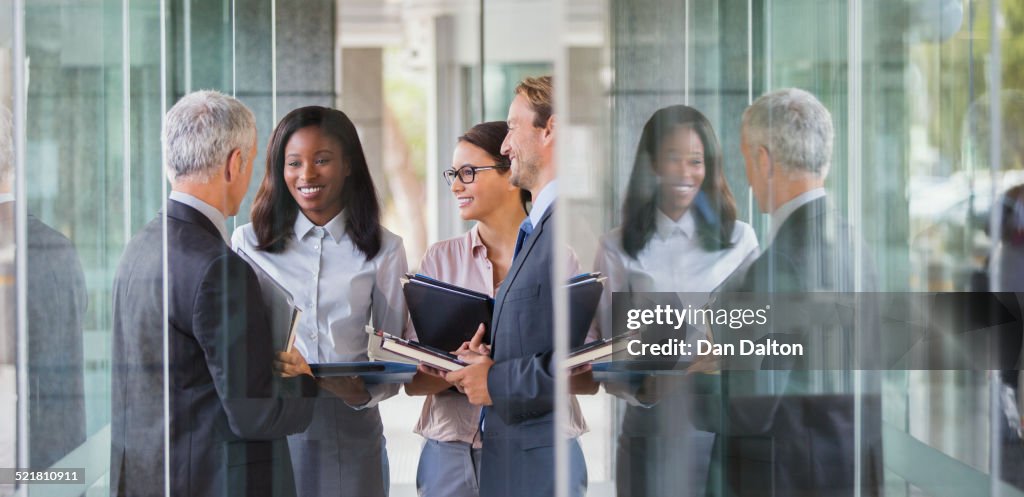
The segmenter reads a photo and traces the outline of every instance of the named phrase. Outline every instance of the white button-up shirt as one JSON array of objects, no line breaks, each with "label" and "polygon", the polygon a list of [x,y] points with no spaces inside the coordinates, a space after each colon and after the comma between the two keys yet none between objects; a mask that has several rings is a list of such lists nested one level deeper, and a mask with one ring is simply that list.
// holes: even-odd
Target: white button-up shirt
[{"label": "white button-up shirt", "polygon": [[634,260],[622,247],[622,230],[618,227],[602,237],[596,257],[595,270],[607,275],[599,322],[602,336],[610,336],[612,314],[611,292],[670,292],[711,293],[737,270],[749,266],[759,255],[758,243],[751,225],[736,220],[731,238],[732,248],[715,251],[709,251],[702,247],[697,232],[696,219],[689,209],[678,221],[674,221],[657,209],[655,233]]},{"label": "white button-up shirt", "polygon": [[[378,253],[371,261],[358,249],[345,231],[346,212],[344,211],[322,227],[316,226],[300,212],[294,224],[294,231],[282,253],[271,253],[255,249],[258,243],[252,224],[247,224],[236,229],[232,237],[232,245],[236,251],[240,249],[268,276],[274,279],[292,295],[295,305],[302,310],[295,346],[309,363],[367,361],[368,336],[363,327],[372,322],[373,327],[395,335],[402,335],[408,326],[408,318],[400,278],[408,271],[406,256],[401,238],[385,229],[381,229],[382,244]],[[368,387],[372,400],[360,407],[370,407],[397,392],[397,385],[376,385]]]}]

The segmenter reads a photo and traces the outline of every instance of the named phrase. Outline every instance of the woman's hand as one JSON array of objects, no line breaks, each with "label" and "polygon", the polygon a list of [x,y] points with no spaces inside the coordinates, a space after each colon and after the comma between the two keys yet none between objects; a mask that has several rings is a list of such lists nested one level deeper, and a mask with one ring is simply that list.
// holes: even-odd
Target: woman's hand
[{"label": "woman's hand", "polygon": [[486,332],[485,324],[481,323],[471,340],[462,344],[458,349],[451,352],[455,355],[460,356],[467,355],[471,356],[475,355],[490,356],[491,349],[489,345],[483,342],[483,339]]},{"label": "woman's hand", "polygon": [[274,369],[284,378],[289,378],[299,376],[304,374],[312,376],[311,369],[303,356],[296,350],[285,352],[277,352],[274,364]]},{"label": "woman's hand", "polygon": [[417,372],[411,382],[405,384],[405,390],[406,394],[411,396],[420,395],[430,395],[439,393],[453,386],[444,379],[444,372],[432,367],[421,364],[417,368]]},{"label": "woman's hand", "polygon": [[584,395],[593,395],[597,393],[601,384],[594,380],[592,368],[591,364],[584,364],[570,370],[569,389],[571,394]]}]

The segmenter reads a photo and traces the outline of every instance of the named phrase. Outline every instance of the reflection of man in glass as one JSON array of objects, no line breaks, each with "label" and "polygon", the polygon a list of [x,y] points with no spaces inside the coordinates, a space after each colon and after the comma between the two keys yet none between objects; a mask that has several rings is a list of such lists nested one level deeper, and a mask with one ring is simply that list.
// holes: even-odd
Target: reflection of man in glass
[{"label": "reflection of man in glass", "polygon": [[[853,496],[858,469],[862,495],[878,495],[881,479],[880,408],[875,377],[866,370],[860,391],[850,392],[852,373],[811,348],[805,356],[791,361],[760,362],[760,371],[729,371],[730,363],[725,357],[721,377],[702,378],[716,395],[696,402],[695,426],[717,433],[708,485],[713,494],[735,496]],[[812,94],[799,89],[783,89],[761,96],[743,113],[741,143],[749,182],[761,210],[771,214],[771,230],[764,251],[741,280],[728,282],[724,287],[733,292],[788,293],[778,298],[790,300],[814,292],[851,292],[855,290],[854,254],[862,249],[853,228],[828,203],[824,186],[830,165],[834,132],[830,113]],[[872,326],[853,326],[841,317],[835,329],[818,322],[781,323],[786,320],[775,318],[773,337],[807,343],[811,336],[850,329],[868,342]],[[860,290],[870,290],[875,286],[868,262],[863,263]],[[715,335],[725,343],[736,339],[727,327]],[[855,395],[862,397],[861,415],[855,415]],[[859,423],[861,438],[859,460],[855,435]],[[737,295],[722,293],[723,303]]]},{"label": "reflection of man in glass", "polygon": [[[27,320],[28,358],[20,358],[28,364],[29,391],[22,394],[29,398],[28,414],[29,464],[34,468],[45,468],[51,466],[85,441],[84,413],[82,328],[87,299],[83,272],[74,246],[66,237],[29,214],[26,220],[27,246],[26,258],[27,272],[23,287],[27,293]],[[15,215],[13,191],[13,133],[10,112],[0,107],[0,279],[0,301],[3,343],[0,347],[0,364],[14,364],[16,346]]]}]

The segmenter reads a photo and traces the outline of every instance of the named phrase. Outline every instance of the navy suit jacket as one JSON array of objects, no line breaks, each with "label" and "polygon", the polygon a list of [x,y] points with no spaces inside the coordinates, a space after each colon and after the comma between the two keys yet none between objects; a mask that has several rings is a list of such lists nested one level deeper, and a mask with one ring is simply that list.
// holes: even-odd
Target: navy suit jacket
[{"label": "navy suit jacket", "polygon": [[[163,328],[168,325],[170,413],[170,496],[291,496],[296,492],[284,436],[304,430],[311,419],[316,383],[307,376],[277,383],[272,372],[274,348],[256,274],[244,260],[230,250],[212,223],[200,211],[169,199],[167,206],[167,315],[164,311],[163,216],[158,216],[130,241],[120,261],[114,284],[114,329],[112,358],[111,496],[164,496],[164,417]],[[278,388],[302,395],[285,399]]]},{"label": "navy suit jacket", "polygon": [[[508,274],[497,294],[491,327],[493,364],[488,375],[488,389],[493,405],[485,409],[485,421],[481,470],[481,494],[489,497],[554,495],[554,378],[552,364],[554,319],[552,273],[554,226],[552,220],[553,205],[544,215],[515,258]],[[573,482],[586,478],[575,474]],[[572,471],[582,471],[579,466]]]}]

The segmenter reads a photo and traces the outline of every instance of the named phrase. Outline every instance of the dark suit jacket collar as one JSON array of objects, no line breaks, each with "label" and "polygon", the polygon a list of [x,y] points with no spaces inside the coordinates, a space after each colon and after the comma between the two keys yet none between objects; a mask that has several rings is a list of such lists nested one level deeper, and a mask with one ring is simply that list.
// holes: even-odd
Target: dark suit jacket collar
[{"label": "dark suit jacket collar", "polygon": [[[541,235],[552,216],[555,207],[553,204],[541,218],[540,225],[535,228],[527,239],[519,254],[515,258],[509,273],[505,281],[510,285],[517,275],[524,262],[529,256],[538,239],[540,239]],[[501,285],[504,287],[507,285]]]},{"label": "dark suit jacket collar", "polygon": [[219,231],[213,223],[203,213],[192,207],[171,199],[167,199],[167,216],[177,220],[197,225],[208,232],[219,240],[223,240]]},{"label": "dark suit jacket collar", "polygon": [[825,215],[831,207],[827,197],[820,197],[809,202],[799,207],[790,214],[779,228],[779,229],[769,248],[770,249],[780,242],[800,233],[813,223],[815,219]]}]

